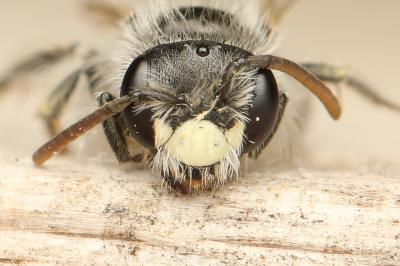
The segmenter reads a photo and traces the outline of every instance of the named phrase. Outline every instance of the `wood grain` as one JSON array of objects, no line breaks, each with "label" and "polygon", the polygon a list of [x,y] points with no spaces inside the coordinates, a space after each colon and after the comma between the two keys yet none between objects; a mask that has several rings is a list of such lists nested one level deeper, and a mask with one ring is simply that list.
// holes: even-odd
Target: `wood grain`
[{"label": "wood grain", "polygon": [[400,178],[374,175],[358,175],[354,173],[326,172],[321,173],[307,170],[288,170],[263,173],[250,173],[247,177],[215,191],[188,196],[181,195],[162,190],[159,179],[145,172],[136,170],[120,170],[116,167],[103,166],[79,167],[61,160],[45,169],[37,169],[27,163],[20,162],[18,166],[1,165],[0,184],[0,263],[30,265],[44,264],[125,265],[220,265],[246,264],[251,265],[273,264],[302,265],[306,264],[323,265],[339,264],[400,265]]}]

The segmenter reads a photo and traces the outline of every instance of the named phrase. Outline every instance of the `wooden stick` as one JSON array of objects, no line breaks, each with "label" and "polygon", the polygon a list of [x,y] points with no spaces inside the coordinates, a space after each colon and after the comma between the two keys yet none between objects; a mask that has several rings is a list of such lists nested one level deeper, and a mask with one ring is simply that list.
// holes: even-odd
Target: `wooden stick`
[{"label": "wooden stick", "polygon": [[47,265],[213,265],[400,265],[400,178],[355,172],[319,172],[308,170],[297,170],[250,174],[213,192],[207,192],[189,196],[160,191],[161,178],[139,170],[128,171],[102,163],[81,165],[64,160],[57,167],[57,171],[43,171],[21,161],[14,164],[0,162],[0,264]]}]

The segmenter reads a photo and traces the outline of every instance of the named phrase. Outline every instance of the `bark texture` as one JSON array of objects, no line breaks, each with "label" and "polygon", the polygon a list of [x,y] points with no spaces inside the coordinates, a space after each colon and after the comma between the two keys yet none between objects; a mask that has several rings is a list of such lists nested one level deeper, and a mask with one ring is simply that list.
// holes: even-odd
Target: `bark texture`
[{"label": "bark texture", "polygon": [[91,167],[87,170],[66,164],[51,164],[45,169],[38,169],[23,162],[1,165],[0,183],[0,263],[28,265],[46,264],[125,265],[230,265],[239,264],[258,265],[274,263],[292,265],[318,264],[329,265],[335,264],[400,265],[400,179],[387,176],[338,172],[317,172],[301,170],[253,173],[216,191],[184,196],[162,190],[159,179],[141,171],[118,170],[104,166]]}]

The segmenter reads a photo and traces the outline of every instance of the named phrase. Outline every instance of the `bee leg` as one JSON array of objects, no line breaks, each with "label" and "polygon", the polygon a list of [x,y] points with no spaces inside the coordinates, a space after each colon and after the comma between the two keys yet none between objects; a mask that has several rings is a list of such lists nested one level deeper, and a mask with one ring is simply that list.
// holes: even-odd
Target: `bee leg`
[{"label": "bee leg", "polygon": [[261,145],[254,151],[249,153],[249,157],[252,159],[257,159],[261,154],[264,149],[272,139],[279,127],[280,123],[281,122],[288,102],[288,98],[286,94],[282,91],[280,94],[280,103],[277,120],[275,124],[274,128],[272,132],[267,138],[262,145]]},{"label": "bee leg", "polygon": [[74,44],[66,47],[60,47],[47,51],[43,51],[33,55],[27,59],[22,61],[18,63],[7,72],[0,80],[0,93],[4,91],[11,86],[15,82],[24,78],[36,72],[39,72],[45,70],[49,67],[54,65],[74,54],[77,46],[78,45]]},{"label": "bee leg", "polygon": [[38,112],[39,116],[45,121],[47,128],[51,136],[55,136],[60,130],[59,123],[59,119],[65,107],[69,101],[72,94],[77,86],[82,73],[81,69],[75,71],[68,76],[57,86],[40,106]]},{"label": "bee leg", "polygon": [[377,92],[378,90],[373,88],[361,79],[354,75],[353,71],[349,67],[337,66],[321,63],[306,63],[301,65],[303,66],[315,75],[322,80],[326,82],[339,83],[344,83],[353,88],[356,92],[365,97],[376,104],[381,105],[393,110],[400,111],[400,104],[394,103],[387,99],[382,96]]},{"label": "bee leg", "polygon": [[116,7],[116,6],[109,3],[103,2],[104,1],[90,0],[92,1],[88,1],[85,5],[85,11],[91,15],[96,17],[104,24],[111,26],[117,26],[119,22],[125,18],[129,13],[124,10],[129,10],[128,8],[124,9]]},{"label": "bee leg", "polygon": [[[131,156],[130,151],[129,153],[128,147],[124,133],[126,128],[120,115],[118,114],[108,119],[103,122],[103,127],[107,140],[113,151],[117,159],[121,163],[132,162],[142,162],[144,158],[144,154],[140,154],[136,156]],[[113,95],[107,92],[103,92],[98,98],[99,105],[101,106],[116,99]]]}]

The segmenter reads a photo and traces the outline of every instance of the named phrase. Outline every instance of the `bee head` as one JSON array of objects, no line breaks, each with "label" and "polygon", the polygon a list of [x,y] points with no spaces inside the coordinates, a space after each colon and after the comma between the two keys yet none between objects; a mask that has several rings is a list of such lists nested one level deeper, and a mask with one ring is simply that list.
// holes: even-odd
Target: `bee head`
[{"label": "bee head", "polygon": [[[112,117],[122,115],[130,135],[152,152],[150,167],[162,175],[167,182],[175,188],[181,187],[180,191],[189,191],[193,188],[209,188],[220,184],[239,176],[240,156],[249,152],[251,156],[257,155],[271,138],[279,122],[278,111],[282,115],[286,101],[284,94],[280,95],[275,79],[270,69],[283,72],[295,79],[316,96],[335,120],[341,116],[340,104],[334,95],[322,81],[301,65],[287,59],[269,54],[261,55],[252,55],[249,51],[266,51],[269,46],[270,28],[261,21],[250,27],[245,26],[234,16],[223,11],[205,7],[195,6],[174,10],[157,18],[144,13],[132,16],[127,22],[127,55],[135,54],[135,59],[126,70],[121,87],[121,97],[106,103],[56,136],[37,151],[33,157],[35,164],[40,165],[90,129]],[[96,74],[97,70],[91,73],[92,65],[86,71],[89,76]],[[92,69],[101,68],[97,61]],[[91,80],[95,83],[103,78],[103,74],[99,79]],[[126,62],[126,53],[121,62]],[[145,47],[153,47],[144,52]]]},{"label": "bee head", "polygon": [[238,176],[240,163],[239,159],[242,154],[250,152],[262,144],[271,133],[276,123],[279,105],[279,93],[275,79],[271,71],[254,68],[238,69],[231,80],[225,79],[229,63],[235,60],[248,57],[250,53],[237,47],[210,41],[186,41],[160,45],[149,50],[134,60],[126,72],[121,89],[121,96],[134,95],[135,100],[122,114],[131,135],[140,143],[153,151],[155,155],[152,162],[153,169],[159,172],[170,182],[189,183],[190,187],[204,187],[222,183]]}]

